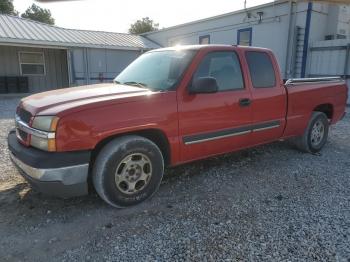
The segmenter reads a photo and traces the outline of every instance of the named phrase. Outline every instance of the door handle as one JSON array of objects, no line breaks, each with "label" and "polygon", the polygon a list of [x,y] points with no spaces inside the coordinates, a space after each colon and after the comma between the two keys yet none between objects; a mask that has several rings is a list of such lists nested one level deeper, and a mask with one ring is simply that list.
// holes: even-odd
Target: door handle
[{"label": "door handle", "polygon": [[245,107],[250,105],[251,104],[251,100],[248,98],[241,98],[243,99],[239,99],[239,104],[241,107]]}]

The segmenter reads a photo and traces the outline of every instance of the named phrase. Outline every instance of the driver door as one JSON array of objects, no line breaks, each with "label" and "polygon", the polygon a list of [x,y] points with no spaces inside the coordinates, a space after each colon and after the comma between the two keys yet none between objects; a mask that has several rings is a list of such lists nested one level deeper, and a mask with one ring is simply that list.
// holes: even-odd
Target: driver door
[{"label": "driver door", "polygon": [[201,77],[214,77],[218,85],[218,92],[206,94],[191,94],[187,91],[179,94],[178,100],[179,110],[179,127],[181,150],[181,160],[184,162],[231,151],[244,147],[248,145],[251,134],[248,127],[252,121],[252,113],[250,105],[251,94],[245,85],[239,58],[239,55],[233,50],[225,51],[213,51],[203,54],[195,73],[193,74],[191,83],[195,80]]}]

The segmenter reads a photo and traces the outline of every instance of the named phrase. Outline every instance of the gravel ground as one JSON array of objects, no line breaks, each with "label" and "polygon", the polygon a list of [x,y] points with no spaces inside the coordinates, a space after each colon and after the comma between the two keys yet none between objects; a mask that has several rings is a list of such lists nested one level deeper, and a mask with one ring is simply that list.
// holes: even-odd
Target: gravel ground
[{"label": "gravel ground", "polygon": [[[21,99],[17,98],[9,98],[5,99],[0,97],[0,152],[1,156],[0,161],[0,189],[3,181],[14,180],[14,181],[18,180],[18,175],[16,171],[15,173],[13,167],[10,161],[9,154],[7,148],[7,137],[8,133],[14,126],[14,118],[16,107]],[[1,197],[1,191],[0,194]]]},{"label": "gravel ground", "polygon": [[163,261],[168,260],[191,261],[237,260],[252,261],[307,261],[350,261],[350,116],[331,129],[329,142],[319,155],[304,154],[290,148],[287,143],[280,142],[166,170],[166,175],[159,190],[152,199],[132,208],[120,210],[110,208],[95,195],[67,200],[49,198],[31,190],[10,163],[6,147],[7,132],[13,125],[12,117],[18,99],[2,99],[0,103],[0,148],[1,152],[0,167],[0,261]]}]

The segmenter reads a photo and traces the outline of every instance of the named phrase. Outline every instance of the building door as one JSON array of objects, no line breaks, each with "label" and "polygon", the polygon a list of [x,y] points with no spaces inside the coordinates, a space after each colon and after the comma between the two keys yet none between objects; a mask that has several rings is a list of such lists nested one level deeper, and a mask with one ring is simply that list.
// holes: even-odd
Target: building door
[{"label": "building door", "polygon": [[115,77],[127,66],[140,55],[140,52],[135,50],[124,50],[89,48],[77,48],[70,51],[71,63],[71,77],[73,85],[84,85],[101,83],[106,82],[112,82]]}]

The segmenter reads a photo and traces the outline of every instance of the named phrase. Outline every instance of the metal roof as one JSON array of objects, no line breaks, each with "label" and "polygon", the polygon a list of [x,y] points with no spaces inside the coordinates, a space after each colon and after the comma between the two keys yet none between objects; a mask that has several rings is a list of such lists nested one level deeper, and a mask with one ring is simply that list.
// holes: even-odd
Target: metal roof
[{"label": "metal roof", "polygon": [[14,16],[0,14],[0,43],[26,44],[33,45],[48,45],[60,47],[89,47],[100,48],[121,49],[134,50],[159,48],[159,45],[142,36],[129,34],[97,31],[79,30],[62,28]]}]

